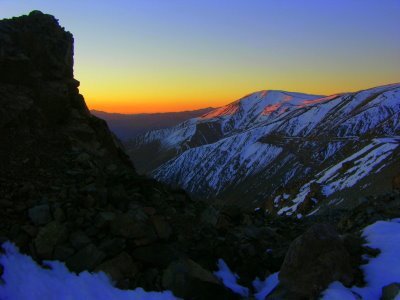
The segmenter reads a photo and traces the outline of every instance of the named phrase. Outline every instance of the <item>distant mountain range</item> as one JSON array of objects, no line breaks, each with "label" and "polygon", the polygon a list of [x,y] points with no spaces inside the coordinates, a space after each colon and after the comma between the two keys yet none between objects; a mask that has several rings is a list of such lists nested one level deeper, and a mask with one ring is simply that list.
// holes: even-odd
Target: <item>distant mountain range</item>
[{"label": "distant mountain range", "polygon": [[156,179],[175,187],[182,187],[196,198],[216,198],[252,207],[261,206],[275,214],[291,215],[296,214],[300,217],[305,214],[315,213],[327,203],[338,208],[351,204],[349,200],[342,204],[343,195],[359,197],[364,194],[372,194],[378,190],[382,192],[391,188],[393,176],[399,172],[400,128],[400,84],[392,84],[352,93],[346,93],[328,96],[302,94],[279,91],[263,91],[254,93],[223,107],[211,111],[200,117],[190,119],[176,126],[165,129],[151,131],[137,137],[128,144],[129,153],[139,171],[147,173]]},{"label": "distant mountain range", "polygon": [[139,135],[147,132],[151,130],[155,130],[164,128],[174,126],[189,119],[197,117],[213,110],[215,108],[206,108],[197,110],[179,112],[139,114],[129,114],[109,113],[95,110],[91,110],[92,114],[106,121],[112,131],[116,134],[118,138],[124,141],[134,138]]}]

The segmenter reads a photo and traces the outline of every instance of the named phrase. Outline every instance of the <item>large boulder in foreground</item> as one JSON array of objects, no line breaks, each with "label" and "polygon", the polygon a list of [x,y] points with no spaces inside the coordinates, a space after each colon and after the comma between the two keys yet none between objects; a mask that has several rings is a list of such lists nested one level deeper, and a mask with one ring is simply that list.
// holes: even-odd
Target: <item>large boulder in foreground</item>
[{"label": "large boulder in foreground", "polygon": [[190,259],[182,258],[171,263],[165,270],[162,277],[162,284],[164,288],[172,291],[175,295],[184,299],[239,299],[239,297],[223,286],[219,280],[209,271]]},{"label": "large boulder in foreground", "polygon": [[346,284],[352,283],[353,274],[350,262],[350,257],[341,239],[333,226],[328,224],[316,224],[303,234],[293,241],[287,253],[279,274],[279,278],[281,285],[289,294],[298,299],[317,297],[332,281],[340,281]]}]

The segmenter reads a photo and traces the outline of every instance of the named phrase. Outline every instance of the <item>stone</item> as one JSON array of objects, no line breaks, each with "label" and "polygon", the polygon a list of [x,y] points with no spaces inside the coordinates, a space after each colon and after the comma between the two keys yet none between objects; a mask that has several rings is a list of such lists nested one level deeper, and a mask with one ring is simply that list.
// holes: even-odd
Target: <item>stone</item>
[{"label": "stone", "polygon": [[147,215],[152,216],[156,214],[157,210],[153,207],[144,207],[143,210]]},{"label": "stone", "polygon": [[56,246],[54,250],[54,259],[57,260],[64,261],[70,257],[75,253],[75,250],[73,248],[63,245],[59,245],[61,246]]},{"label": "stone", "polygon": [[351,284],[353,277],[353,271],[351,267],[349,254],[334,227],[328,224],[315,224],[302,235],[293,241],[287,252],[279,274],[280,284],[291,293],[300,298],[310,298],[317,297],[321,291],[325,289],[331,282],[340,281],[346,285]]},{"label": "stone", "polygon": [[213,274],[192,260],[187,258],[183,258],[170,263],[163,273],[162,278],[162,285],[164,289],[171,290],[175,295],[184,299],[235,299],[235,296],[228,291]]},{"label": "stone", "polygon": [[66,260],[66,263],[69,269],[75,272],[79,273],[86,270],[92,271],[97,266],[103,261],[106,256],[103,252],[98,249],[95,245],[89,244],[84,248],[80,250],[75,254],[71,257]]},{"label": "stone", "polygon": [[151,219],[153,225],[156,231],[156,232],[160,239],[168,240],[172,233],[172,230],[170,226],[166,221],[164,217],[160,216],[152,216]]},{"label": "stone", "polygon": [[78,231],[71,234],[69,240],[71,244],[73,247],[74,248],[78,250],[91,243],[91,239],[83,232],[82,231]]},{"label": "stone", "polygon": [[109,196],[108,194],[109,200],[108,198],[109,202],[115,205],[122,204],[120,203],[125,203],[129,201],[129,198],[125,189],[123,185],[121,184],[118,185],[109,190]]},{"label": "stone", "polygon": [[84,207],[89,208],[91,208],[95,205],[96,201],[92,195],[88,195],[87,198],[86,196],[83,202]]},{"label": "stone", "polygon": [[211,206],[209,206],[202,212],[201,217],[201,221],[203,224],[207,224],[213,226],[213,227],[216,226],[217,222],[218,222],[219,212],[218,210]]},{"label": "stone", "polygon": [[400,174],[397,174],[399,175],[393,177],[392,182],[392,186],[394,190],[400,191]]},{"label": "stone", "polygon": [[106,238],[100,243],[99,248],[102,251],[108,256],[106,257],[111,257],[115,256],[119,253],[125,249],[126,245],[125,239],[121,238]]},{"label": "stone", "polygon": [[43,259],[51,259],[52,257],[53,251],[56,245],[66,240],[67,236],[67,231],[64,225],[58,223],[54,221],[49,223],[44,227],[40,229],[38,234],[34,241],[35,248],[38,256]]},{"label": "stone", "polygon": [[138,267],[134,263],[132,258],[125,252],[123,252],[109,260],[106,261],[99,265],[95,270],[97,272],[102,271],[109,275],[114,281],[120,281],[126,278],[131,278],[136,275],[138,271]]},{"label": "stone", "polygon": [[36,236],[38,232],[38,228],[34,226],[27,224],[21,227],[22,230],[27,233],[30,237],[34,237]]},{"label": "stone", "polygon": [[140,238],[144,237],[148,234],[151,229],[146,223],[139,222],[134,219],[128,214],[122,214],[112,221],[111,226],[111,232],[115,235],[126,238]]},{"label": "stone", "polygon": [[30,208],[28,212],[29,217],[33,224],[38,225],[44,225],[50,222],[51,220],[51,216],[50,209],[49,205],[45,204],[41,205],[40,205]]},{"label": "stone", "polygon": [[174,249],[170,246],[165,244],[152,244],[147,246],[135,248],[131,253],[132,257],[139,261],[155,266],[163,267],[167,267],[171,262],[179,258],[180,254]]},{"label": "stone", "polygon": [[53,213],[54,220],[61,223],[62,222],[64,222],[66,218],[65,215],[65,214],[61,207],[56,207]]},{"label": "stone", "polygon": [[400,295],[400,283],[393,283],[388,285],[387,285],[382,288],[382,293],[381,300],[395,300],[398,295]]},{"label": "stone", "polygon": [[95,226],[98,228],[103,228],[109,225],[116,217],[115,213],[111,212],[100,212],[95,218]]}]

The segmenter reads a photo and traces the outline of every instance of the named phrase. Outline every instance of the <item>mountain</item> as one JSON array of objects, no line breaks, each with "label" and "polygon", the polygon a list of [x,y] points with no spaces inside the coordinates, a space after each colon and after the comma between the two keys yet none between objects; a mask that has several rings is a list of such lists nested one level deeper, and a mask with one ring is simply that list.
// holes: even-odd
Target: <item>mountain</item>
[{"label": "mountain", "polygon": [[349,199],[340,205],[345,195],[349,198],[391,189],[391,178],[398,173],[400,134],[400,84],[392,84],[352,93],[346,93],[328,96],[311,95],[278,91],[262,91],[247,96],[226,106],[214,110],[198,118],[194,118],[171,128],[153,131],[138,137],[130,144],[129,153],[133,161],[146,159],[147,165],[136,163],[139,171],[148,173],[153,177],[171,186],[181,187],[195,197],[204,198],[217,198],[249,207],[261,206],[274,214],[299,215],[310,213],[321,204],[329,203],[341,208],[352,204]]},{"label": "mountain", "polygon": [[[355,202],[352,210],[320,212],[300,218],[289,217],[286,212],[272,216],[263,209],[248,211],[230,202],[194,201],[182,190],[171,189],[157,181],[138,175],[120,143],[111,133],[105,122],[90,114],[73,75],[73,38],[53,16],[34,11],[28,15],[0,21],[0,299],[58,299],[60,295],[75,299],[235,299],[245,298],[266,299],[316,299],[323,294],[346,294],[348,299],[373,293],[375,299],[395,293],[400,277],[400,268],[395,268],[399,252],[400,176],[390,178],[395,190],[383,195],[370,195]],[[319,184],[324,193],[334,190],[338,185],[330,185],[329,177],[345,186],[352,181],[337,181],[341,176],[354,180],[353,176],[380,166],[375,181],[382,181],[382,174],[395,159],[390,153],[396,151],[397,139],[392,133],[397,131],[396,101],[397,86],[376,88],[373,96],[367,96],[371,91],[349,96],[341,102],[342,111],[335,109],[335,121],[344,118],[358,130],[370,132],[359,144],[352,137],[337,140],[348,143],[346,157],[340,157],[341,167],[335,162],[311,179],[305,177],[290,196],[299,197],[296,192],[310,189],[316,198]],[[263,127],[263,118],[269,122],[271,129],[287,128],[283,120],[292,121],[291,134],[296,134],[303,113],[311,112],[337,98],[322,100],[318,97],[292,93],[270,92],[257,94],[166,131],[170,136],[169,143],[184,142],[189,151],[212,146]],[[267,141],[253,142],[247,153],[258,153],[259,146],[266,142],[282,148],[290,144],[297,148],[296,140],[262,135]],[[363,127],[354,122],[355,114],[346,118],[344,107],[355,104],[354,112],[360,112]],[[194,123],[196,134],[185,140],[173,131],[185,135],[184,127]],[[304,134],[311,132],[319,123],[310,118]],[[299,144],[317,143],[299,136]],[[335,130],[333,119],[326,131]],[[274,111],[284,119],[275,116],[276,124],[272,123]],[[263,98],[264,107],[255,105]],[[277,194],[290,191],[284,187]],[[364,169],[353,169],[363,163]],[[166,291],[162,293],[151,293],[147,291]],[[347,203],[351,197],[344,196]]]},{"label": "mountain", "polygon": [[126,141],[151,130],[156,130],[169,127],[174,126],[189,119],[197,117],[209,112],[214,108],[205,108],[203,109],[179,112],[157,113],[127,114],[111,113],[94,110],[90,110],[92,114],[106,121],[109,127],[116,136],[122,141]]}]

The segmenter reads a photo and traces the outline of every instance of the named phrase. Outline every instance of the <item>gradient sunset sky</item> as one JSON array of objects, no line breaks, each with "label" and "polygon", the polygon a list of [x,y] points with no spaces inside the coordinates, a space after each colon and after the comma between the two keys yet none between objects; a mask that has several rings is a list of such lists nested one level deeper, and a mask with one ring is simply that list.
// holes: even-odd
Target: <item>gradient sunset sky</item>
[{"label": "gradient sunset sky", "polygon": [[90,108],[112,112],[132,113],[177,111],[224,105],[252,92],[268,89],[275,89],[321,94],[352,91],[389,83],[400,82],[400,0],[177,0],[116,0],[112,1],[90,0],[0,0],[0,19],[26,14],[35,9],[55,15],[66,29],[75,35],[75,77],[82,82],[80,90]]}]

